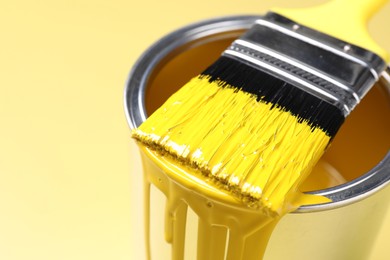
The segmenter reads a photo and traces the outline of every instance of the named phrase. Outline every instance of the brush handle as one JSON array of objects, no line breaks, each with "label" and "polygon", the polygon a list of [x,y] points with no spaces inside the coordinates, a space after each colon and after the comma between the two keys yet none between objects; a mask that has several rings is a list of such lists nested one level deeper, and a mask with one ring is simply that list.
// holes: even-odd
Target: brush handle
[{"label": "brush handle", "polygon": [[375,53],[387,62],[390,62],[390,57],[389,53],[377,44],[371,37],[368,31],[367,26],[368,21],[375,12],[385,4],[389,0],[333,0],[319,6],[301,9],[290,9],[290,10],[274,8],[272,11],[284,16],[298,23],[330,35],[339,39],[366,49]]}]

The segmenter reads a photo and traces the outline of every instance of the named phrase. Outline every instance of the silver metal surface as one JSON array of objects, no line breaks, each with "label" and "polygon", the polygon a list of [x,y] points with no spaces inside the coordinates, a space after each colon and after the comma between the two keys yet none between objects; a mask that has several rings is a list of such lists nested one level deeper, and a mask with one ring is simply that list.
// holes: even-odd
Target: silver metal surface
[{"label": "silver metal surface", "polygon": [[[224,36],[224,34],[231,36],[229,33],[235,30],[245,30],[250,28],[261,16],[235,16],[206,21],[188,26],[174,32],[168,35],[149,48],[139,59],[130,73],[126,85],[124,96],[125,111],[128,122],[131,128],[139,126],[147,117],[145,106],[145,93],[151,78],[152,73],[167,62],[172,56],[180,54],[182,45],[190,44],[196,40],[196,44],[200,44],[209,42]],[[331,199],[332,203],[302,206],[293,213],[299,213],[323,211],[336,208],[350,204],[368,197],[373,193],[384,188],[390,181],[390,151],[375,167],[359,178],[339,186],[317,191],[309,192],[311,194],[323,195]],[[383,84],[390,93],[390,67],[387,67],[386,71],[380,73]],[[362,92],[361,90],[353,90],[360,96]],[[355,50],[360,56],[359,49]],[[367,73],[371,74],[371,68]]]},{"label": "silver metal surface", "polygon": [[379,78],[380,74],[385,70],[387,64],[378,56],[371,52],[298,24],[274,13],[269,13],[262,18],[257,20],[253,27],[231,45],[229,49],[225,51],[223,55],[237,59],[292,84],[301,89],[337,107],[347,116],[360,101]]},{"label": "silver metal surface", "polygon": [[390,96],[390,65],[389,65],[386,70],[382,72],[380,80],[381,80],[382,84],[383,84],[388,88],[388,92]]}]

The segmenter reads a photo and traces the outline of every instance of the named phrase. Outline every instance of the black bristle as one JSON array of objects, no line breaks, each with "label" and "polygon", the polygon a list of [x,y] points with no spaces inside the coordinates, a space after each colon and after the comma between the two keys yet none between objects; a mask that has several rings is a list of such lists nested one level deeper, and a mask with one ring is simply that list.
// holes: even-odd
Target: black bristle
[{"label": "black bristle", "polygon": [[229,85],[243,91],[256,95],[258,101],[260,101],[273,104],[272,108],[277,107],[289,112],[298,118],[299,123],[307,120],[312,129],[317,128],[321,129],[333,138],[344,121],[345,117],[340,109],[304,91],[285,81],[251,66],[228,57],[222,56],[212,65],[203,72],[201,76],[208,76],[210,82],[216,81],[220,82],[221,87]]}]

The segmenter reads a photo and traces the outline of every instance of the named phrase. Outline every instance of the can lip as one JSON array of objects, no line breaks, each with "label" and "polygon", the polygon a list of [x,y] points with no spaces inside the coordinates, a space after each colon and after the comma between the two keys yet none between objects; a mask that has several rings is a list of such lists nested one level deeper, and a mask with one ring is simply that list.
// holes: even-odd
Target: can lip
[{"label": "can lip", "polygon": [[[143,122],[147,117],[145,105],[143,101],[145,97],[146,87],[148,82],[155,67],[167,57],[180,47],[193,41],[202,39],[217,33],[222,33],[237,30],[244,30],[250,28],[254,21],[263,16],[255,15],[242,15],[240,16],[227,16],[203,21],[183,27],[169,34],[162,38],[146,50],[136,62],[133,66],[128,76],[124,92],[124,102],[126,118],[131,129],[135,128]],[[344,206],[361,200],[380,190],[390,182],[390,150],[382,160],[372,169],[360,177],[341,185],[317,191],[307,192],[308,194],[321,195],[330,198],[333,202],[322,204],[317,204],[301,206],[294,213],[314,212],[332,209]],[[390,92],[390,64],[383,74],[382,79],[386,84]]]}]

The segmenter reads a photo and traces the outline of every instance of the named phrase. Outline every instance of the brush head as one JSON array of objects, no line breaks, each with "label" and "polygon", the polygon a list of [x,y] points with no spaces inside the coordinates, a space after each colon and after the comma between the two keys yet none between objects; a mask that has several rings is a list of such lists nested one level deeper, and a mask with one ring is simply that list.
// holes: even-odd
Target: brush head
[{"label": "brush head", "polygon": [[[324,152],[349,113],[375,80],[371,66],[364,66],[356,56],[341,54],[334,46],[334,40],[315,33],[311,39],[307,35],[310,30],[303,30],[303,34],[297,34],[297,29],[288,20],[272,14],[264,20],[260,21],[240,39],[234,42],[217,61],[174,94],[137,129],[133,131],[133,137],[143,145],[158,152],[163,156],[172,157],[177,163],[191,168],[250,207],[256,208],[271,216],[282,215],[295,209],[292,202],[300,193],[298,188]],[[308,53],[320,58],[317,62],[311,57],[306,59]],[[313,38],[317,39],[321,39],[321,44],[313,44]],[[357,57],[365,57],[359,48]],[[337,80],[344,75],[348,80]],[[331,63],[336,61],[333,68],[328,68]],[[358,83],[358,88],[349,86]]]},{"label": "brush head", "polygon": [[151,149],[157,151],[162,155],[172,157],[180,164],[191,167],[221,188],[229,191],[248,206],[263,210],[265,214],[274,216],[293,209],[289,202],[297,195],[299,184],[303,181],[322,154],[344,120],[342,111],[318,98],[249,65],[227,57],[221,57],[200,75],[193,79],[176,93],[160,108],[137,129],[133,133],[133,137]]}]

